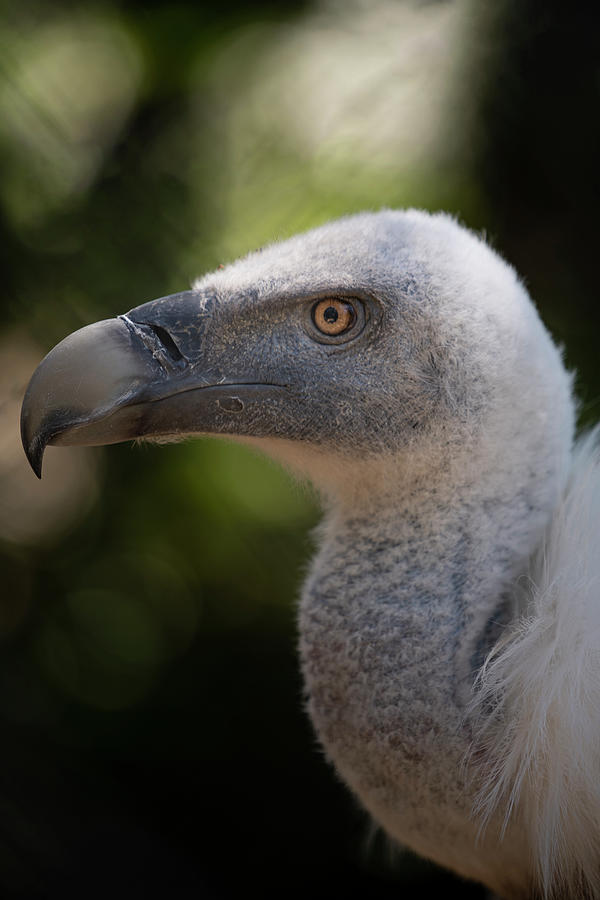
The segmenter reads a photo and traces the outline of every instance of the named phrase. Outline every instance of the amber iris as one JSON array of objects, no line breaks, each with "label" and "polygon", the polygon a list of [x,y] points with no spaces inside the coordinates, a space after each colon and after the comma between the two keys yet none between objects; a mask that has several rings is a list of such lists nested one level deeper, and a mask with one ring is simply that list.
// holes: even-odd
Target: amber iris
[{"label": "amber iris", "polygon": [[349,330],[355,323],[357,316],[354,306],[350,303],[344,300],[333,298],[328,298],[317,302],[313,308],[312,313],[314,324],[324,334],[331,336],[340,335]]}]

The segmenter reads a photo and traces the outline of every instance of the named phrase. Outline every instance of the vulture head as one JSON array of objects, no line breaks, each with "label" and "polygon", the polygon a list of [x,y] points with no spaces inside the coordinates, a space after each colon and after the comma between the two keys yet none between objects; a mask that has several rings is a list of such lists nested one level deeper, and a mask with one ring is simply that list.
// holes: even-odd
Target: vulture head
[{"label": "vulture head", "polygon": [[[566,839],[555,803],[586,795],[586,785],[549,778],[548,771],[564,771],[562,752],[579,753],[581,742],[567,735],[561,742],[553,626],[541,625],[520,644],[514,626],[524,619],[517,581],[537,577],[533,562],[561,505],[571,472],[574,411],[570,377],[517,275],[486,244],[447,215],[408,210],[351,216],[265,248],[199,279],[190,290],[139,305],[120,316],[89,325],[66,338],[47,355],[31,379],[22,409],[22,438],[27,456],[39,476],[45,445],[106,444],[137,438],[168,439],[200,434],[224,435],[255,445],[314,482],[323,496],[326,513],[320,547],[304,587],[300,611],[300,650],[311,718],[329,759],[372,816],[396,840],[507,897],[526,897],[571,872],[573,884],[591,883],[598,860],[586,842],[589,807],[571,821]],[[575,633],[576,606],[569,604],[570,643],[560,651],[579,673],[589,630]],[[539,597],[551,595],[552,571],[547,565],[539,580]]]},{"label": "vulture head", "polygon": [[198,280],[191,290],[145,303],[120,316],[81,328],[51,351],[33,376],[23,405],[22,436],[28,458],[39,476],[46,444],[108,444],[133,438],[176,437],[206,433],[245,437],[310,473],[327,491],[333,471],[327,460],[338,456],[344,472],[358,464],[361,481],[369,480],[368,461],[381,457],[418,458],[431,469],[431,455],[447,454],[449,445],[471,444],[476,433],[503,425],[512,444],[523,441],[522,416],[544,419],[527,440],[538,440],[544,458],[550,448],[560,453],[570,414],[567,385],[556,353],[514,272],[480,241],[445,215],[387,211],[349,217],[264,249]]}]

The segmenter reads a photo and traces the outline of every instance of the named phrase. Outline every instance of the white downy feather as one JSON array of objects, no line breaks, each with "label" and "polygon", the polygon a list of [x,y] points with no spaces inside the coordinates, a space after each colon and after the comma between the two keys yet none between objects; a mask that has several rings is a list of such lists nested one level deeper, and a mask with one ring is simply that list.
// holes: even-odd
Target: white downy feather
[{"label": "white downy feather", "polygon": [[540,889],[545,897],[600,897],[597,836],[600,832],[600,549],[598,539],[600,520],[600,428],[579,440],[574,451],[572,471],[561,504],[554,515],[525,583],[525,611],[514,630],[496,645],[479,674],[472,709],[477,721],[475,747],[486,751],[476,756],[484,761],[483,781],[474,810],[484,824],[504,808],[504,827],[515,817],[525,823]]}]

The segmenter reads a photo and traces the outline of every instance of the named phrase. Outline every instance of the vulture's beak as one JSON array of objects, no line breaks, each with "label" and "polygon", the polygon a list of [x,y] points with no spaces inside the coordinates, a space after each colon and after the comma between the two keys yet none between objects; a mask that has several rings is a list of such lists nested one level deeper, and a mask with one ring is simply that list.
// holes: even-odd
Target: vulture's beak
[{"label": "vulture's beak", "polygon": [[285,387],[253,380],[251,371],[237,379],[219,370],[218,361],[203,358],[202,348],[210,319],[193,290],[147,303],[118,318],[104,320],[78,330],[59,343],[42,361],[29,383],[22,407],[21,430],[23,445],[33,470],[40,478],[44,450],[47,445],[101,445],[142,437],[236,430],[225,419],[253,413],[252,407],[287,391]]}]

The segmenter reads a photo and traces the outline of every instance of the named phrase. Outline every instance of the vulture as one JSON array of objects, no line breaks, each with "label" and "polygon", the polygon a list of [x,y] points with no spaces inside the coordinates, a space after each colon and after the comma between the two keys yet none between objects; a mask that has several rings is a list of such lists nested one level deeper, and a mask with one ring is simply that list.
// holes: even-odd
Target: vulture
[{"label": "vulture", "polygon": [[600,472],[594,432],[575,440],[572,379],[516,272],[480,238],[443,213],[385,210],[349,216],[255,252],[196,281],[191,289],[142,304],[122,315],[86,326],[67,337],[48,354],[31,378],[22,409],[22,437],[27,457],[39,477],[45,445],[99,445],[141,438],[162,440],[201,434],[225,435],[258,448],[316,486],[324,509],[318,549],[303,587],[299,613],[300,655],[310,717],[326,755],[367,812],[392,840],[506,898],[600,898],[600,556],[595,548],[600,506]]}]

